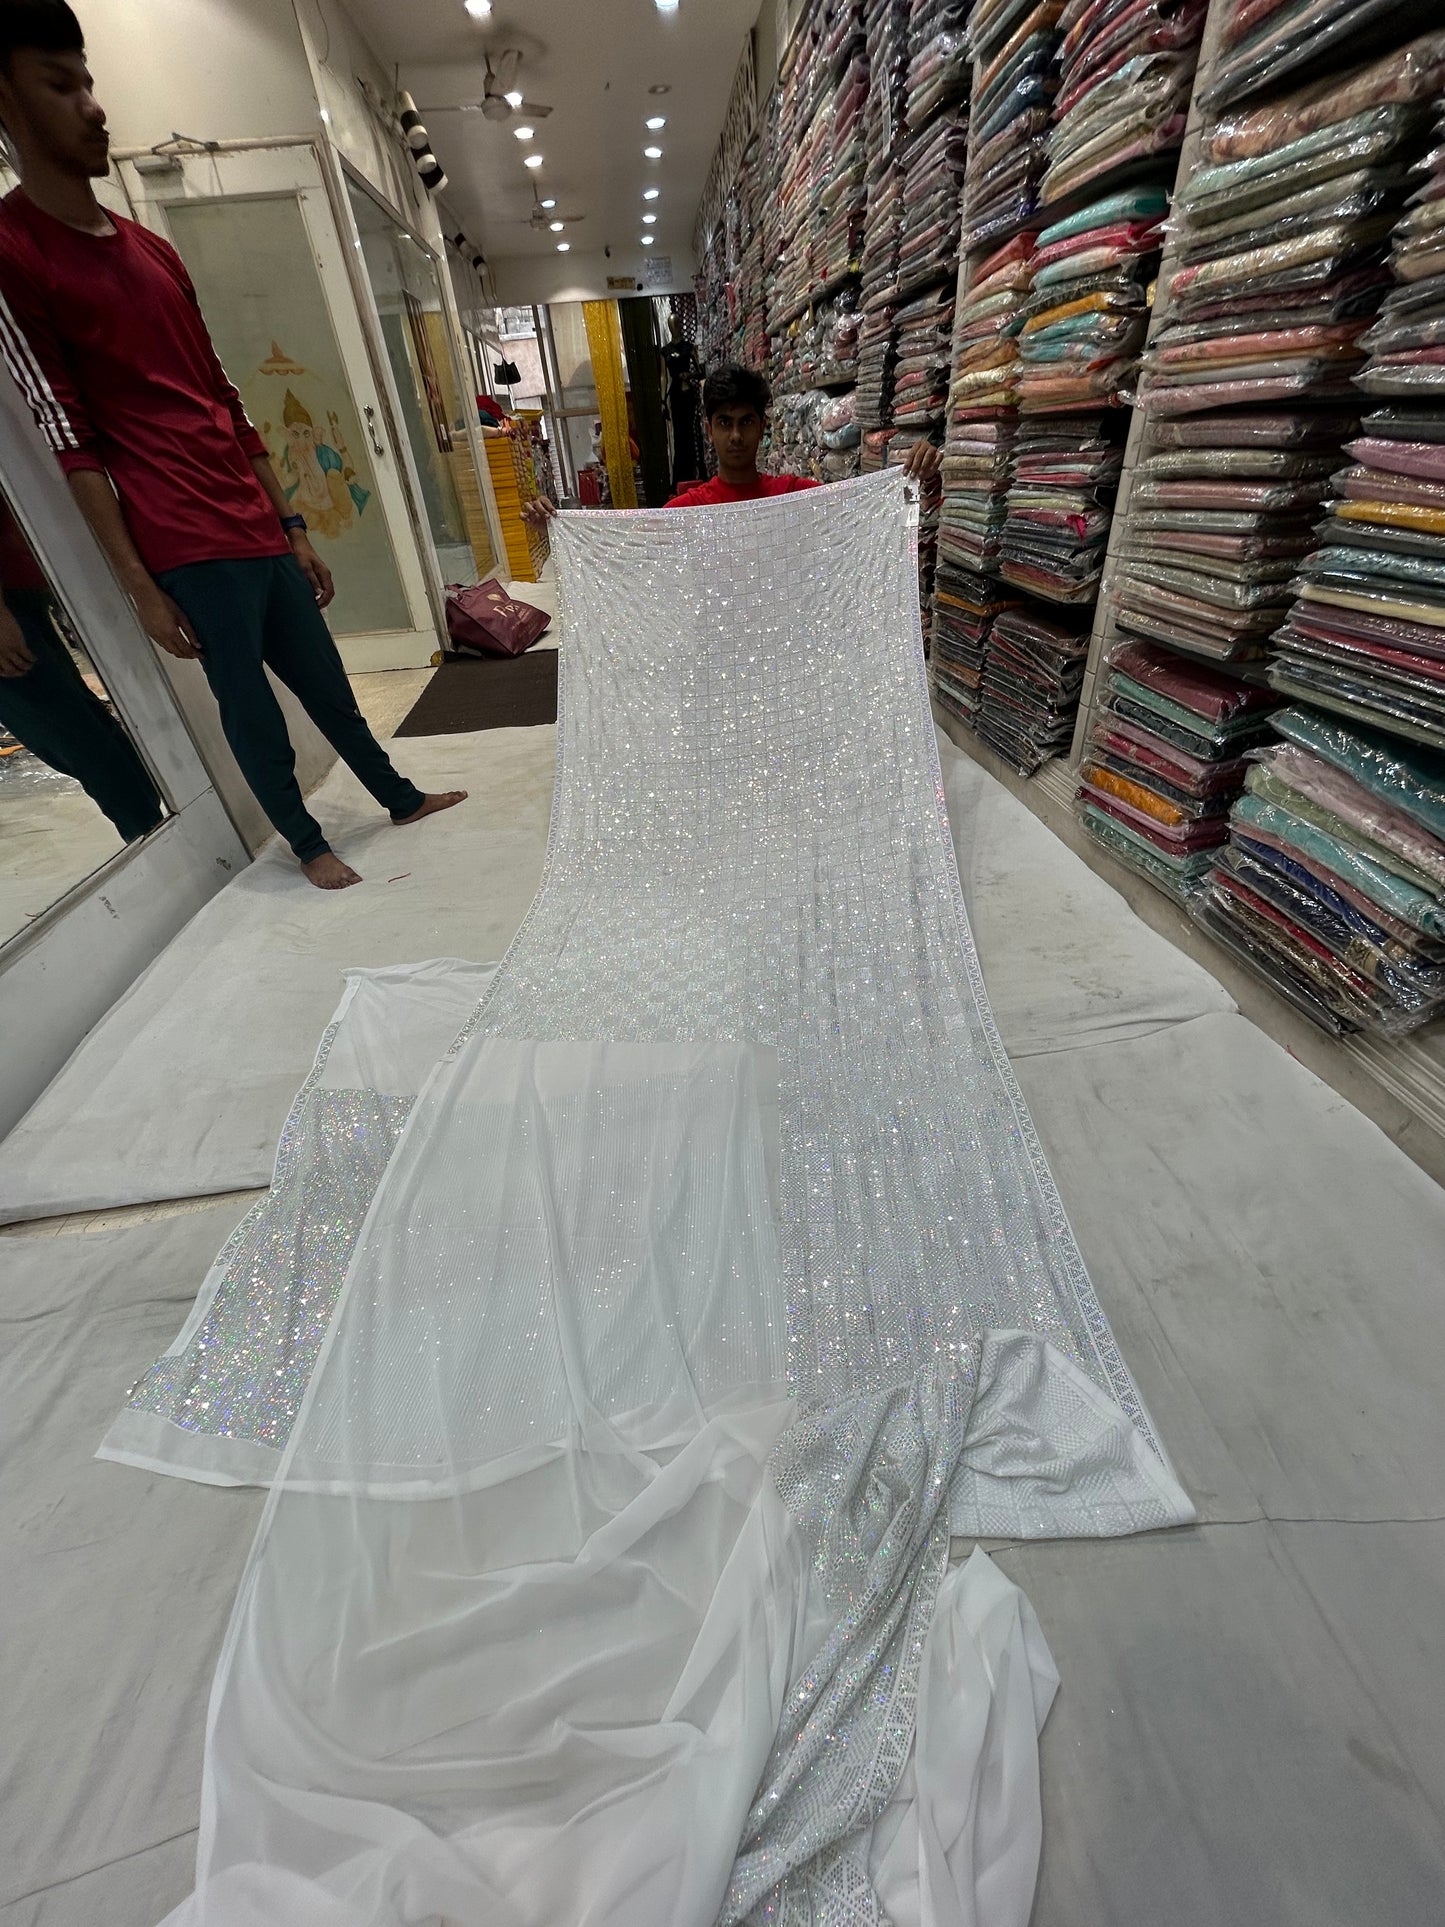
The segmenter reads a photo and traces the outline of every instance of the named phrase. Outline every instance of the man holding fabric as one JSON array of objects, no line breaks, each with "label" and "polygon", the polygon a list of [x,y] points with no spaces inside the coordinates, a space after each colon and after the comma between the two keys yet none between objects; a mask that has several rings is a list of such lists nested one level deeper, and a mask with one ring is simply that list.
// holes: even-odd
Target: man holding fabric
[{"label": "man holding fabric", "polygon": [[[794,474],[769,475],[758,472],[757,457],[772,400],[770,385],[761,374],[738,364],[727,364],[709,373],[703,385],[703,407],[707,436],[717,458],[718,472],[714,478],[688,485],[670,500],[668,507],[698,507],[764,499],[821,486],[815,479]],[[905,474],[925,484],[940,472],[941,452],[928,442],[916,442],[902,466]],[[527,519],[540,525],[556,512],[555,504],[541,496],[523,508]]]}]

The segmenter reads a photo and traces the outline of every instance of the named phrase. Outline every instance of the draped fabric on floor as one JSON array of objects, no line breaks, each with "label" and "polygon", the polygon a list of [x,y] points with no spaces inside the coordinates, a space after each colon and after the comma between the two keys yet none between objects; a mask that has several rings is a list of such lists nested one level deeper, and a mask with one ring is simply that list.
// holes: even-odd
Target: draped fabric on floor
[{"label": "draped fabric on floor", "polygon": [[[1189,1517],[1085,1271],[988,1008],[958,885],[923,674],[911,519],[895,474],[744,508],[561,517],[556,542],[565,641],[557,787],[544,885],[506,959],[442,1060],[423,1068],[454,966],[384,974],[353,990],[289,1127],[276,1189],[219,1264],[188,1334],[138,1389],[109,1453],[220,1479],[278,1467],[221,1661],[211,1711],[196,1897],[173,1918],[213,1926],[467,1922],[663,1927],[724,1921],[1026,1925],[1039,1851],[1036,1738],[1057,1681],[1031,1609],[981,1552],[950,1572],[949,1535],[1083,1536],[1178,1524]],[[255,1405],[270,1429],[258,1440],[234,1414]]]}]

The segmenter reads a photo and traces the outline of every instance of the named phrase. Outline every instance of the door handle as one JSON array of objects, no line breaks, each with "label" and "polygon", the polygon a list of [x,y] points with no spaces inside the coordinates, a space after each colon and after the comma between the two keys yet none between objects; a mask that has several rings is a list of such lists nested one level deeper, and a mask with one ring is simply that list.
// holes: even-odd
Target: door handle
[{"label": "door handle", "polygon": [[376,409],[370,405],[364,405],[363,413],[372,449],[377,456],[384,456],[386,452],[385,446],[379,438],[376,426]]}]

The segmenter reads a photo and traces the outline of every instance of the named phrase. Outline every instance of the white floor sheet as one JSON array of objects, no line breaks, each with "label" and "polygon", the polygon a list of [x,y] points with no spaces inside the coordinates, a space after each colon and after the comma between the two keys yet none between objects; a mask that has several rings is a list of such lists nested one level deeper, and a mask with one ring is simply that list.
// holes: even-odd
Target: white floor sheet
[{"label": "white floor sheet", "polygon": [[[1243,1021],[1168,1027],[1149,1040],[1035,1057],[1019,1074],[1084,1251],[1151,1408],[1170,1414],[1170,1448],[1203,1517],[1189,1532],[1133,1541],[1016,1546],[993,1554],[1031,1601],[1063,1680],[1042,1738],[1043,1854],[1033,1927],[1411,1927],[1433,1917],[1445,1867],[1445,1538],[1439,1388],[1445,1381],[1445,1197],[1368,1122]],[[0,1922],[15,1927],[151,1927],[193,1881],[205,1701],[262,1495],[216,1492],[91,1461],[126,1387],[174,1337],[238,1206],[131,1230],[2,1241],[0,1556],[7,1636],[0,1644],[7,1777],[0,1795]],[[990,919],[974,899],[986,970],[999,987],[1033,969],[1028,927]],[[1111,892],[1092,938],[1092,971],[1151,938]],[[1008,872],[1010,820],[1020,826],[1019,868],[1034,863],[1032,820],[980,774],[981,805],[1000,823],[999,869]],[[1043,985],[1049,1006],[1068,1004],[1059,985]]]},{"label": "white floor sheet", "polygon": [[0,1222],[261,1186],[269,1182],[279,1133],[350,967],[413,963],[426,958],[497,959],[506,948],[535,889],[544,851],[555,768],[555,729],[542,727],[395,741],[396,763],[427,789],[468,788],[468,802],[416,825],[395,828],[342,766],[332,771],[311,803],[340,853],[363,874],[363,884],[334,894],[317,891],[302,878],[288,850],[274,843],[191,921],[103,1019],[0,1147]]}]

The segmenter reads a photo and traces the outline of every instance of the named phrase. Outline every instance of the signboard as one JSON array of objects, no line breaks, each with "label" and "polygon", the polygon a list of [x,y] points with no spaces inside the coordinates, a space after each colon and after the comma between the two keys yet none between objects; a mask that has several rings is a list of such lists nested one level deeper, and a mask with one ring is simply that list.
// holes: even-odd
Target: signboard
[{"label": "signboard", "polygon": [[654,256],[649,258],[645,265],[643,286],[648,289],[667,288],[673,282],[673,264],[670,256]]},{"label": "signboard", "polygon": [[634,292],[638,290],[639,284],[634,276],[608,276],[606,284],[609,292]]}]

